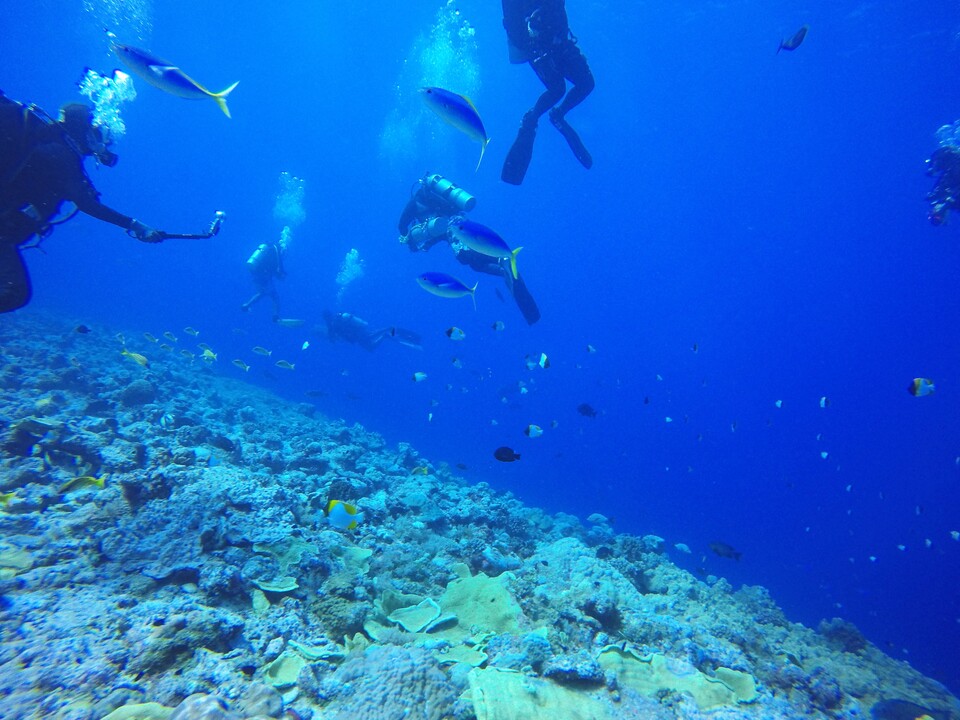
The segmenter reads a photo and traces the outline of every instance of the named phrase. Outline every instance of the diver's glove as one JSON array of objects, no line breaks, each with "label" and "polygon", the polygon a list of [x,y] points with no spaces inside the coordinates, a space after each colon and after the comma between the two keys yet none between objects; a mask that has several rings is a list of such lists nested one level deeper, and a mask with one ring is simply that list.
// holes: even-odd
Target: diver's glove
[{"label": "diver's glove", "polygon": [[128,232],[142,242],[153,243],[157,243],[162,242],[164,238],[163,233],[135,219],[131,223]]}]

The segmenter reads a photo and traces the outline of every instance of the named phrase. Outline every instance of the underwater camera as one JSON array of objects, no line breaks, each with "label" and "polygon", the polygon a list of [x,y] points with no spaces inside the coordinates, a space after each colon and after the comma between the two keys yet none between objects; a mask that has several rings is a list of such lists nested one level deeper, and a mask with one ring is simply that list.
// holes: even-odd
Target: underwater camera
[{"label": "underwater camera", "polygon": [[210,235],[213,236],[217,235],[219,231],[223,221],[225,217],[225,213],[222,211],[216,211],[214,219],[211,224],[209,230]]},{"label": "underwater camera", "polygon": [[439,197],[452,203],[461,210],[467,212],[471,211],[476,206],[476,198],[439,174],[436,173],[425,176],[423,183],[426,188]]}]

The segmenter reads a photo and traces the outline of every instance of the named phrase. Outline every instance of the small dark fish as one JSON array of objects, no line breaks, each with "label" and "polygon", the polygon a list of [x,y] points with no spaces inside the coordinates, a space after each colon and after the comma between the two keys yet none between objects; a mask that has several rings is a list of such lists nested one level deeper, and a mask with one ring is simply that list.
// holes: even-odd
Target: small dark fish
[{"label": "small dark fish", "polygon": [[590,405],[586,403],[581,403],[577,408],[578,413],[584,416],[593,418],[597,416],[597,411]]},{"label": "small dark fish", "polygon": [[650,400],[649,396],[645,396],[643,401],[645,405],[649,405],[650,404]]},{"label": "small dark fish", "polygon": [[495,288],[495,293],[498,299],[502,302],[506,302],[504,296],[498,288]]},{"label": "small dark fish", "polygon": [[710,550],[720,557],[739,561],[741,557],[741,553],[727,543],[717,541],[709,544]]},{"label": "small dark fish", "polygon": [[809,25],[803,25],[794,35],[787,39],[781,40],[777,53],[781,50],[793,51],[801,45],[804,40],[809,29]]},{"label": "small dark fish", "polygon": [[87,326],[82,324],[75,327],[74,331],[81,334],[86,334],[91,332],[91,329]]},{"label": "small dark fish", "polygon": [[328,393],[323,390],[308,390],[305,394],[309,397],[317,398],[322,397],[326,397]]},{"label": "small dark fish", "polygon": [[511,448],[504,446],[496,449],[493,454],[496,459],[502,462],[513,462],[520,459],[520,454],[517,453]]},{"label": "small dark fish", "polygon": [[468,469],[468,467],[465,463],[459,462],[461,463],[456,463],[455,467],[460,470],[464,471]]}]

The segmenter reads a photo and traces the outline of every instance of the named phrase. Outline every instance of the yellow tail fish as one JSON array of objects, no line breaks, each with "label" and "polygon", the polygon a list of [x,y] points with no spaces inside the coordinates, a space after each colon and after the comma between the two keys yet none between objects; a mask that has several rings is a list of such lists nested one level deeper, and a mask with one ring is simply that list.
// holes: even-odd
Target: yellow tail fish
[{"label": "yellow tail fish", "polygon": [[188,76],[178,67],[144,50],[127,45],[114,42],[113,49],[132,72],[150,84],[170,94],[187,99],[201,99],[207,97],[213,98],[226,116],[231,117],[226,101],[227,97],[240,82],[236,82],[220,92],[211,92]]}]

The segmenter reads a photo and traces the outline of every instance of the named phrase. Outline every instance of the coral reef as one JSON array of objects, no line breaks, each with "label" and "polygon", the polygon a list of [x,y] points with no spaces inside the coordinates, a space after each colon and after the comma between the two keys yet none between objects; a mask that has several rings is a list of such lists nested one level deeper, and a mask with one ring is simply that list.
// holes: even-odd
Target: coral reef
[{"label": "coral reef", "polygon": [[[960,705],[942,686],[883,654],[846,621],[826,620],[815,630],[789,622],[763,588],[732,589],[725,580],[700,581],[668,561],[663,538],[617,535],[600,515],[585,526],[569,514],[548,515],[484,484],[470,484],[403,444],[391,448],[375,433],[328,418],[174,355],[152,353],[147,368],[122,357],[112,329],[78,335],[62,320],[23,313],[0,327],[5,362],[0,369],[0,491],[7,498],[0,515],[0,681],[4,717],[91,720],[131,718],[321,718],[502,720],[541,717],[646,718],[843,718],[892,717],[904,707],[921,709],[932,718],[959,718]],[[366,518],[355,531],[338,531],[323,516],[324,499],[339,497],[361,507]]]}]

